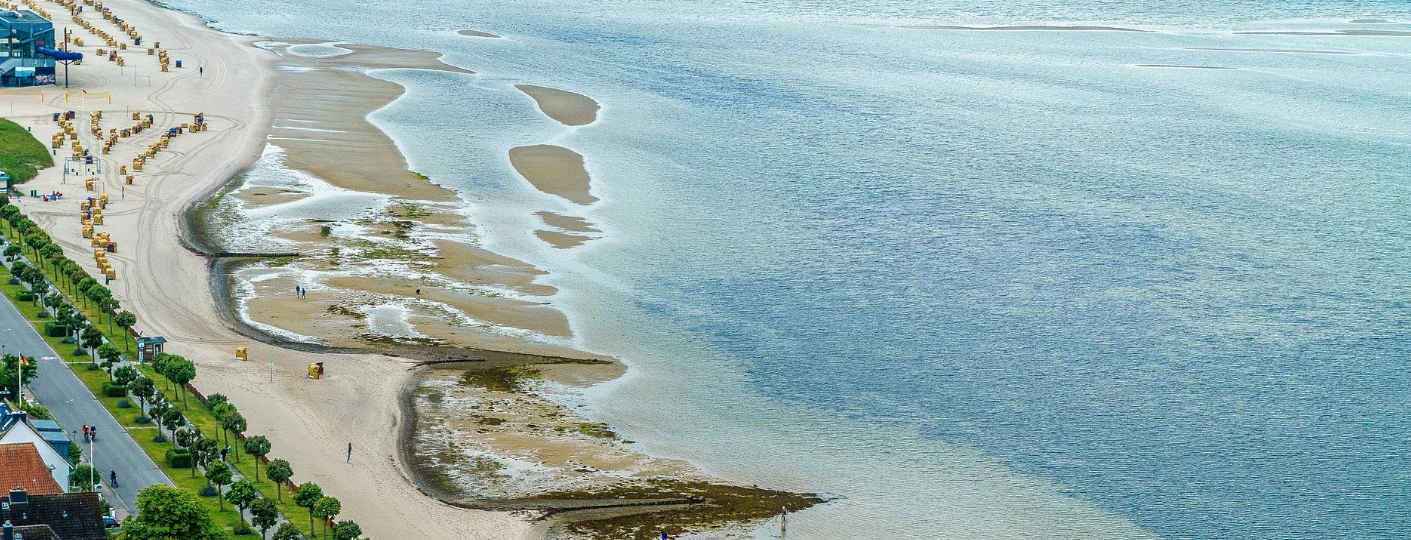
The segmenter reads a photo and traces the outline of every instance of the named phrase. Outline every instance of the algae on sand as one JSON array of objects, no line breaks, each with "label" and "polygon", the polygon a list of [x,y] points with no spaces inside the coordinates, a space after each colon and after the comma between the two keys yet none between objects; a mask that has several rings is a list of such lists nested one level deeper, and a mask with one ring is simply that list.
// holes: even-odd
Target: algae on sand
[{"label": "algae on sand", "polygon": [[523,392],[527,384],[531,381],[539,378],[541,374],[539,369],[526,366],[498,366],[493,368],[483,369],[467,369],[460,380],[462,385],[480,387],[495,391],[508,392]]}]

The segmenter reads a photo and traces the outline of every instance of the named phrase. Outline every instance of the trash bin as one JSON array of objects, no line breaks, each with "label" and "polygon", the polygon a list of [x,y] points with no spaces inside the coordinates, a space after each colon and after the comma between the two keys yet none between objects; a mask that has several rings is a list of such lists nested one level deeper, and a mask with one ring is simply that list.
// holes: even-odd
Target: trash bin
[{"label": "trash bin", "polygon": [[182,66],[182,61],[180,60],[175,60],[175,67],[177,68],[181,68]]}]

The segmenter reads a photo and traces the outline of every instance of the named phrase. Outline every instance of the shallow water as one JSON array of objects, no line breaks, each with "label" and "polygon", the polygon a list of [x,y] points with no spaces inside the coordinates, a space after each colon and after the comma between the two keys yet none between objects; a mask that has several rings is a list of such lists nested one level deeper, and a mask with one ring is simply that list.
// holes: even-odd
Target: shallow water
[{"label": "shallow water", "polygon": [[[717,474],[761,485],[828,492],[845,498],[789,519],[789,538],[1092,537],[1261,538],[1394,537],[1411,527],[1408,351],[1407,153],[1411,146],[1411,37],[1234,34],[1238,31],[1411,30],[1411,8],[1397,2],[1214,2],[1184,13],[1158,3],[1056,2],[694,2],[338,4],[347,17],[319,17],[332,3],[177,1],[233,31],[439,50],[476,77],[398,70],[377,75],[410,87],[406,97],[371,117],[402,144],[414,169],[465,193],[486,247],[547,267],[583,346],[626,358],[634,371],[584,397],[596,416],[654,452],[689,458]],[[536,192],[510,170],[505,150],[546,141],[584,153],[601,203],[585,208]],[[604,104],[599,123],[571,130],[542,117],[511,85],[522,82],[581,91]],[[549,249],[530,234],[541,208],[588,218],[605,236],[568,252]],[[922,25],[1104,25],[1153,32],[925,30],[901,26]],[[457,36],[465,28],[495,32],[504,40]],[[441,132],[453,145],[410,145]]]}]

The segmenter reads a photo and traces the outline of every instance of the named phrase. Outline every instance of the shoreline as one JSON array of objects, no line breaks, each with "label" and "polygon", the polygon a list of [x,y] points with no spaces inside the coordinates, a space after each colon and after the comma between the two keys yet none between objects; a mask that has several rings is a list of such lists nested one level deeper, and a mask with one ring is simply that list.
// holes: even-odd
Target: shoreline
[{"label": "shoreline", "polygon": [[[405,480],[417,490],[450,505],[475,510],[540,511],[540,519],[556,516],[544,525],[551,528],[580,527],[578,535],[594,534],[581,523],[596,523],[604,527],[634,516],[670,511],[712,524],[741,524],[741,518],[709,514],[711,505],[702,493],[723,497],[756,497],[764,494],[796,510],[824,501],[812,495],[777,492],[729,484],[695,471],[677,479],[672,477],[656,479],[683,493],[668,503],[653,499],[623,506],[605,485],[565,493],[568,498],[545,501],[542,496],[489,503],[469,503],[438,487],[429,472],[421,465],[414,439],[422,421],[413,404],[414,395],[429,372],[442,364],[476,363],[481,368],[501,365],[540,366],[552,364],[611,363],[618,371],[608,379],[619,377],[625,368],[620,362],[582,351],[568,356],[460,345],[411,344],[395,341],[344,346],[295,340],[274,334],[245,320],[234,289],[241,269],[259,265],[269,259],[213,256],[214,247],[202,242],[187,248],[208,258],[212,290],[222,319],[239,334],[279,348],[322,355],[375,353],[414,361],[405,364],[408,374],[397,392],[400,423],[396,421],[398,465]],[[198,229],[212,226],[201,214],[213,210],[212,200],[240,195],[243,173],[235,175],[190,204],[182,218],[191,238],[212,238],[216,234]],[[567,236],[571,248],[591,238],[582,234],[600,232],[583,218],[544,210],[537,214],[546,226],[568,232],[534,231],[543,240],[545,233]],[[391,137],[372,125],[386,140],[384,146],[396,153],[403,167],[407,161],[401,149]],[[560,416],[568,412],[564,406],[550,402],[540,402],[550,416]],[[353,51],[332,58],[346,57],[372,48],[354,44],[338,43],[336,47]],[[400,91],[367,114],[380,110],[404,96],[407,88],[397,85]],[[285,166],[322,178],[323,168],[303,169],[296,163]],[[565,149],[579,160],[577,166],[568,168],[582,171],[582,156]],[[586,196],[588,179],[584,170],[581,194]],[[300,44],[298,40],[280,39],[271,42]],[[395,197],[399,195],[396,189],[379,190]],[[744,518],[745,522],[763,519],[762,515]],[[277,115],[272,122],[273,130],[279,130]],[[288,148],[272,136],[270,143]],[[370,75],[362,73],[357,76],[372,79]],[[465,196],[448,189],[460,199]],[[780,505],[770,505],[769,513]],[[431,180],[417,175],[422,182]],[[639,453],[645,459],[656,459]]]}]

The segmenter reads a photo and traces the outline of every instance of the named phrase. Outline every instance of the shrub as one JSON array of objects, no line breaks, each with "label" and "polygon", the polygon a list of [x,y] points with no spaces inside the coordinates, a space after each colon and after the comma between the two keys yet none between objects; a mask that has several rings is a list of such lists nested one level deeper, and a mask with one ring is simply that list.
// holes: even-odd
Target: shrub
[{"label": "shrub", "polygon": [[70,332],[68,327],[54,322],[48,322],[44,324],[45,334],[49,337],[67,337]]},{"label": "shrub", "polygon": [[138,424],[149,424],[153,421],[151,417],[147,416],[138,416],[134,421]]},{"label": "shrub", "polygon": [[185,468],[190,468],[192,464],[192,457],[188,448],[176,448],[167,451],[165,457],[169,466],[180,469]]},{"label": "shrub", "polygon": [[238,536],[252,534],[252,531],[248,525],[242,522],[235,525],[232,531],[233,534]]},{"label": "shrub", "polygon": [[126,397],[127,393],[126,386],[110,382],[103,383],[102,388],[104,395],[108,397]]},{"label": "shrub", "polygon": [[16,285],[20,284],[20,280],[16,277],[12,277],[8,279],[8,284],[12,285]]},{"label": "shrub", "polygon": [[169,439],[163,434],[159,432],[153,437],[152,442],[159,443],[166,443]]},{"label": "shrub", "polygon": [[117,407],[125,409],[128,408],[132,408],[131,403],[126,399],[122,399],[117,402]]},{"label": "shrub", "polygon": [[26,291],[17,293],[16,297],[18,301],[26,302],[30,302],[35,301],[36,297],[34,293]]}]

